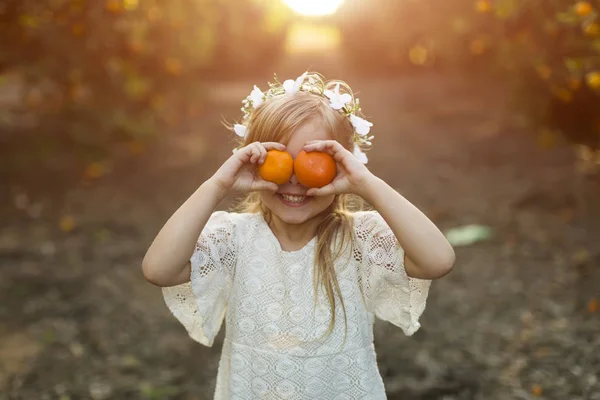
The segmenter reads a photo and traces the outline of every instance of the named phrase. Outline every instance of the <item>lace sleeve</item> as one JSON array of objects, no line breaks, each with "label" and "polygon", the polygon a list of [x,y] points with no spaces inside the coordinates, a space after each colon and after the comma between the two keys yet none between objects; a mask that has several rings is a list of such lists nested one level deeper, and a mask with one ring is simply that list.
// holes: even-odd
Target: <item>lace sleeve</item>
[{"label": "lace sleeve", "polygon": [[191,337],[195,340],[207,346],[212,346],[215,337],[220,329],[228,303],[235,268],[237,248],[237,240],[231,214],[219,210],[211,216],[200,236],[190,260],[191,266],[191,280],[187,283],[162,289],[165,302],[172,313],[184,326]]},{"label": "lace sleeve", "polygon": [[394,234],[379,213],[370,211],[356,214],[354,231],[356,244],[355,256],[360,263],[363,294],[365,298],[367,309],[381,319],[388,321],[402,329],[405,334],[410,336],[419,329],[420,325],[418,321],[424,310],[431,281],[412,278],[407,276],[404,266],[404,252]]}]

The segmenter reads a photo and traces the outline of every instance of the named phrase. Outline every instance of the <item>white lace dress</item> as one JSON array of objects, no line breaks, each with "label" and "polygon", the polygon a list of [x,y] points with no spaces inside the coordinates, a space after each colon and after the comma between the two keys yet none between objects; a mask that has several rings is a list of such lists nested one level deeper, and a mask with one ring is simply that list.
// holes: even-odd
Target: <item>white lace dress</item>
[{"label": "white lace dress", "polygon": [[166,304],[193,339],[211,347],[224,318],[226,322],[226,333],[216,382],[215,399],[282,399],[305,400],[323,399],[334,400],[366,399],[373,400],[386,398],[383,382],[378,370],[373,341],[373,324],[375,316],[399,326],[409,336],[419,328],[418,318],[424,310],[430,282],[407,277],[403,265],[404,254],[393,233],[378,213],[370,211],[356,213],[354,219],[353,250],[335,265],[347,315],[347,336],[344,344],[344,319],[340,301],[336,301],[336,323],[331,336],[324,336],[331,318],[328,301],[323,291],[319,292],[319,301],[315,304],[313,284],[315,238],[301,250],[288,252],[282,250],[278,241],[261,214],[238,214],[219,211],[212,215],[200,237],[191,260],[192,270],[190,283],[162,289]]}]

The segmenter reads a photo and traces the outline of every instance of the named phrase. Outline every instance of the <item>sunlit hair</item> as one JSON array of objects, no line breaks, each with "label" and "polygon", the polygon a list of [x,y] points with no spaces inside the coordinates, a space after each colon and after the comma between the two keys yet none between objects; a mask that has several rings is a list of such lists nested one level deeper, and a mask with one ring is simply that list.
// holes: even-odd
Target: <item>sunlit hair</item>
[{"label": "sunlit hair", "polygon": [[[287,143],[292,135],[301,125],[314,120],[320,122],[331,138],[339,142],[351,152],[355,144],[353,140],[354,129],[347,117],[330,107],[328,99],[314,93],[300,91],[295,93],[285,94],[268,99],[253,112],[248,124],[248,131],[242,146],[255,142],[274,142]],[[335,196],[331,206],[323,212],[324,218],[317,228],[316,262],[314,272],[315,306],[317,302],[319,285],[325,290],[331,309],[332,317],[326,334],[331,334],[335,325],[336,315],[336,294],[340,301],[344,315],[345,326],[347,330],[347,318],[344,302],[335,272],[334,263],[344,254],[352,255],[352,212],[362,208],[362,201],[359,197],[345,194]],[[262,213],[270,225],[272,216],[270,211],[261,201],[258,193],[250,193],[236,208],[237,212]],[[353,93],[345,83],[338,81],[322,81],[323,86],[331,87],[338,83],[348,93]],[[345,330],[344,343],[347,336]]]}]

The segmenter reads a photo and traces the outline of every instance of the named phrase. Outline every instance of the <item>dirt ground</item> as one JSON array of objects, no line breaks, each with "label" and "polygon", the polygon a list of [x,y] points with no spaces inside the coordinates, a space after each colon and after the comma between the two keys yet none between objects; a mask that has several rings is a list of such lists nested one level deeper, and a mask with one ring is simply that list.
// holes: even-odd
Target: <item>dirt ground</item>
[{"label": "dirt ground", "polygon": [[[574,171],[572,151],[562,148],[542,150],[514,114],[506,111],[507,96],[501,83],[429,74],[400,78],[370,78],[342,75],[359,93],[364,110],[374,123],[375,140],[369,167],[429,215],[443,229],[474,223],[491,225],[495,237],[485,242],[458,249],[454,272],[433,284],[421,330],[409,339],[390,323],[376,323],[376,344],[380,367],[390,399],[414,400],[437,399],[539,399],[600,400],[600,311],[594,299],[600,299],[600,187],[597,180],[585,185]],[[221,117],[238,118],[239,101],[270,75],[251,82],[221,82],[211,85],[205,114],[186,131],[169,133],[155,147],[136,157],[116,164],[112,172],[90,185],[55,178],[51,169],[39,171],[6,183],[0,220],[0,399],[164,399],[201,400],[212,398],[223,331],[212,349],[193,342],[163,304],[160,291],[143,280],[140,262],[151,240],[169,216],[229,155],[234,143],[221,124]],[[73,230],[66,229],[59,224],[63,216],[73,217]],[[303,72],[292,68],[290,77]]]}]

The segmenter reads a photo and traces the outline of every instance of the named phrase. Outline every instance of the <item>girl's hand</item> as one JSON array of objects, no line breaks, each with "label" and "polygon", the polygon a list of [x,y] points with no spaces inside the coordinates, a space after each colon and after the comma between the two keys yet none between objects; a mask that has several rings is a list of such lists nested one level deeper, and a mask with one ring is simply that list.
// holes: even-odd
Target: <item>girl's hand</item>
[{"label": "girl's hand", "polygon": [[303,149],[307,152],[316,151],[325,152],[332,155],[337,164],[337,174],[333,181],[329,184],[321,188],[312,188],[307,191],[307,195],[322,196],[333,194],[351,193],[360,195],[361,187],[362,189],[369,178],[374,177],[366,166],[357,159],[352,152],[349,151],[338,142],[334,140],[319,140],[315,141],[307,141]]},{"label": "girl's hand", "polygon": [[282,144],[274,142],[254,142],[236,151],[217,171],[212,178],[220,187],[227,191],[233,190],[239,192],[262,191],[260,190],[278,191],[278,185],[274,183],[263,180],[257,172],[258,166],[264,163],[268,150],[275,149],[284,151],[286,147]]}]

